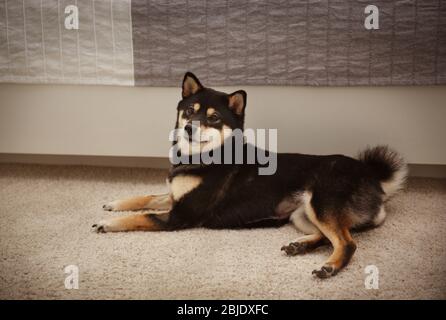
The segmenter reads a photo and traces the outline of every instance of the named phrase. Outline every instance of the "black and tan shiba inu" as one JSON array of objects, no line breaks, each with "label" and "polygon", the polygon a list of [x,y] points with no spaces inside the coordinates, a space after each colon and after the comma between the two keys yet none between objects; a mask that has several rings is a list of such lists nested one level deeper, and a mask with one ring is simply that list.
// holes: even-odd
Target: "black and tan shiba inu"
[{"label": "black and tan shiba inu", "polygon": [[[379,226],[386,217],[384,202],[404,185],[407,174],[407,167],[400,156],[386,147],[381,146],[363,151],[357,159],[341,155],[322,156],[298,154],[277,154],[277,169],[272,175],[260,175],[258,169],[263,166],[259,161],[228,164],[180,163],[172,165],[168,179],[169,193],[161,195],[150,195],[115,201],[103,206],[105,210],[120,211],[148,209],[152,212],[107,219],[92,226],[98,232],[176,230],[195,227],[218,228],[244,228],[273,225],[279,226],[290,221],[306,235],[281,248],[288,255],[304,254],[324,244],[331,243],[334,249],[332,254],[321,268],[312,272],[318,277],[325,278],[334,275],[348,264],[356,249],[356,245],[350,234],[351,230]],[[247,96],[243,90],[228,94],[204,87],[193,73],[186,73],[182,86],[182,100],[178,103],[175,129],[185,130],[188,138],[182,136],[173,143],[178,153],[189,157],[194,154],[191,146],[196,131],[206,132],[210,135],[222,137],[217,139],[200,139],[196,152],[216,152],[228,147],[228,141],[234,138],[226,133],[239,129],[243,129]],[[245,143],[242,150],[252,147]],[[199,127],[194,122],[199,122]]]}]

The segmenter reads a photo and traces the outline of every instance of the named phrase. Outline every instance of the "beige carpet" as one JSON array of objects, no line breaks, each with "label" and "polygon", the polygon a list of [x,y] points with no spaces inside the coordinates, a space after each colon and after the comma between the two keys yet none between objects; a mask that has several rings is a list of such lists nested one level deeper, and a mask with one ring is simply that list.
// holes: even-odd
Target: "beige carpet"
[{"label": "beige carpet", "polygon": [[[314,279],[310,271],[320,266],[329,255],[329,248],[322,248],[311,254],[295,257],[286,257],[279,249],[299,234],[289,225],[279,229],[233,230],[218,231],[199,229],[178,232],[101,234],[92,233],[89,226],[107,216],[120,214],[101,211],[103,202],[127,196],[165,191],[165,171],[140,169],[15,165],[0,165],[0,298],[65,298],[101,298],[164,299],[168,298],[293,299],[346,299],[362,298],[369,299],[446,298],[446,180],[412,179],[407,190],[388,202],[388,219],[382,227],[355,236],[359,248],[350,265],[336,277],[326,280]],[[77,265],[79,269],[79,290],[67,290],[64,286],[66,265]],[[366,265],[376,265],[379,270],[379,290],[365,289]]]}]

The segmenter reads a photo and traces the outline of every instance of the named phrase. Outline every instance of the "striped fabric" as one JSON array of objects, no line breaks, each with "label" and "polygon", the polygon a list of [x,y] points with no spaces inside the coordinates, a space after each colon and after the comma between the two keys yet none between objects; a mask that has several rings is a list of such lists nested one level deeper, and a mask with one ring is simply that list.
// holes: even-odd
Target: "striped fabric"
[{"label": "striped fabric", "polygon": [[[94,84],[154,86],[177,86],[186,70],[194,71],[207,85],[419,85],[446,84],[446,0],[211,0],[0,0],[0,82]],[[364,27],[365,7],[371,3],[379,8],[379,30],[368,30]],[[79,29],[65,29],[65,7],[75,5],[79,10]]]},{"label": "striped fabric", "polygon": [[[130,1],[90,0],[0,0],[0,82],[39,83],[101,84],[134,85],[133,64],[132,34]],[[79,30],[66,30],[65,25],[65,6],[76,5],[79,9]]]}]

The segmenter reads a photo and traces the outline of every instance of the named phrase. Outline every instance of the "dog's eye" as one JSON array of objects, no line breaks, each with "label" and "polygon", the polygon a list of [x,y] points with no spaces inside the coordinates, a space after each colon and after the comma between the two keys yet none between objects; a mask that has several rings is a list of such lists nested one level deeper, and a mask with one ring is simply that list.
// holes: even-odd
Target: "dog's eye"
[{"label": "dog's eye", "polygon": [[208,122],[213,123],[218,123],[220,120],[220,118],[218,114],[216,113],[214,113],[207,118],[208,120]]},{"label": "dog's eye", "polygon": [[185,111],[186,112],[184,112],[187,117],[191,116],[195,111],[194,107],[192,106],[188,107]]}]

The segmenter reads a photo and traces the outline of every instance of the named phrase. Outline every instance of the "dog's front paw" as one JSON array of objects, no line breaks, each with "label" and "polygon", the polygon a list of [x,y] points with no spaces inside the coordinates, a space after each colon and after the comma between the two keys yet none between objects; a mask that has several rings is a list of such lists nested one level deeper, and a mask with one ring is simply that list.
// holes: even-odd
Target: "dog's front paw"
[{"label": "dog's front paw", "polygon": [[331,277],[336,275],[338,271],[335,267],[329,264],[325,264],[321,269],[317,270],[313,270],[312,274],[321,279],[323,279]]},{"label": "dog's front paw", "polygon": [[97,223],[98,224],[93,224],[92,227],[92,231],[98,233],[105,233],[109,231],[109,226],[107,222],[108,221],[103,220]]},{"label": "dog's front paw", "polygon": [[119,210],[118,201],[113,201],[103,205],[102,208],[106,211],[121,211]]}]

